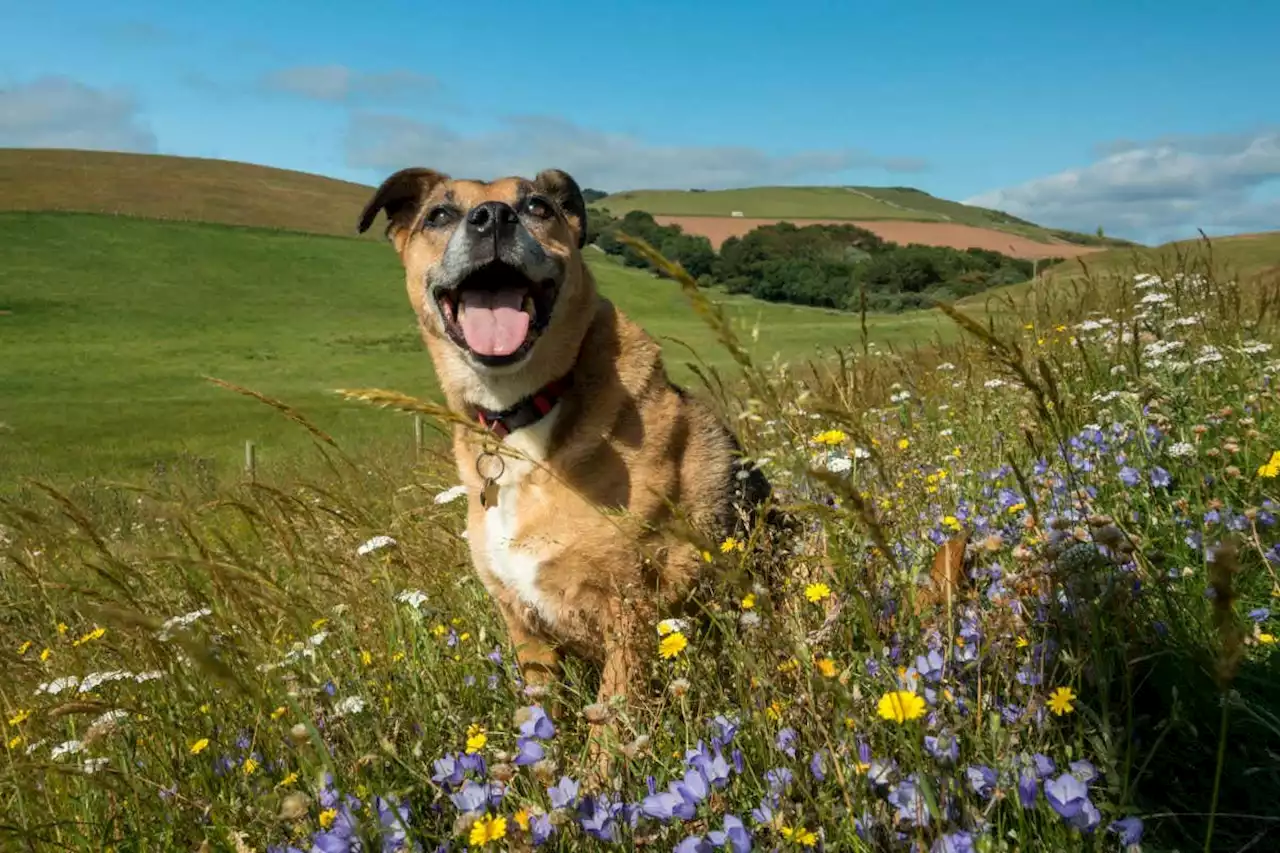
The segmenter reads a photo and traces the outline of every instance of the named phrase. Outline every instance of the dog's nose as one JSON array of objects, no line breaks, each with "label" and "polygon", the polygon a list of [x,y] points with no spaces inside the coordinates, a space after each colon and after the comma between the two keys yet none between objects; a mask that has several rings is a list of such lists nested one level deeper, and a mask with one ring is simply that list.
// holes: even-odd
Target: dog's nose
[{"label": "dog's nose", "polygon": [[469,230],[480,236],[497,235],[509,230],[519,221],[516,211],[509,205],[503,202],[491,201],[478,205],[469,212],[466,219]]}]

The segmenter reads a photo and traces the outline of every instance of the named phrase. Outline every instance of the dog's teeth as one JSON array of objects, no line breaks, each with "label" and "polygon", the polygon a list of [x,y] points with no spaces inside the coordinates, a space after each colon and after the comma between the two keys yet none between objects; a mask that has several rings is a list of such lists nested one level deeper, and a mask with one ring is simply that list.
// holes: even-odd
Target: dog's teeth
[{"label": "dog's teeth", "polygon": [[532,319],[536,320],[536,305],[532,295],[526,295],[523,302],[522,309],[525,313],[528,313]]},{"label": "dog's teeth", "polygon": [[[451,312],[454,316],[454,318],[457,322],[461,322],[463,314],[465,310],[465,302],[460,301]],[[452,301],[450,304],[452,309],[453,304]]]}]

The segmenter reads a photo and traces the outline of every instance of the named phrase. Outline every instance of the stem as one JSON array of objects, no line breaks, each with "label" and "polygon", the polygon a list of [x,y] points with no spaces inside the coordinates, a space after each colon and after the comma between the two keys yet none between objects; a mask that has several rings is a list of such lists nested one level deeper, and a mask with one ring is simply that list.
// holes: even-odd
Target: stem
[{"label": "stem", "polygon": [[1211,802],[1208,818],[1204,849],[1208,853],[1211,849],[1211,843],[1223,769],[1225,761],[1225,756],[1228,715],[1229,706],[1225,694],[1222,697],[1222,712],[1217,759]]}]

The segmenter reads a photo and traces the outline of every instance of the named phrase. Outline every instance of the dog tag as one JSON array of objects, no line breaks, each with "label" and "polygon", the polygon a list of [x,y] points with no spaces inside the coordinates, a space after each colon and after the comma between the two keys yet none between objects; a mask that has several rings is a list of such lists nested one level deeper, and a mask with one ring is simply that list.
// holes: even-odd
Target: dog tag
[{"label": "dog tag", "polygon": [[499,488],[495,480],[487,479],[483,485],[480,496],[481,505],[486,509],[496,507],[498,503]]}]

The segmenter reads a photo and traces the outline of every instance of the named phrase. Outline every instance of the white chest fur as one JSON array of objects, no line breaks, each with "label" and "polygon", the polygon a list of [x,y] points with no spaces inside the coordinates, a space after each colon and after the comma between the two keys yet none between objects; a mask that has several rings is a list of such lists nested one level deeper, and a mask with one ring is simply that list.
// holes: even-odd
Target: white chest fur
[{"label": "white chest fur", "polygon": [[532,496],[526,481],[536,464],[544,463],[551,432],[558,409],[539,421],[507,437],[505,444],[527,456],[529,460],[507,457],[504,471],[498,481],[499,493],[496,505],[486,509],[484,519],[484,547],[489,569],[493,577],[518,596],[520,600],[537,611],[548,624],[554,624],[556,613],[552,600],[539,585],[539,571],[544,555],[539,552],[538,541],[521,528],[521,501],[528,503]]}]

